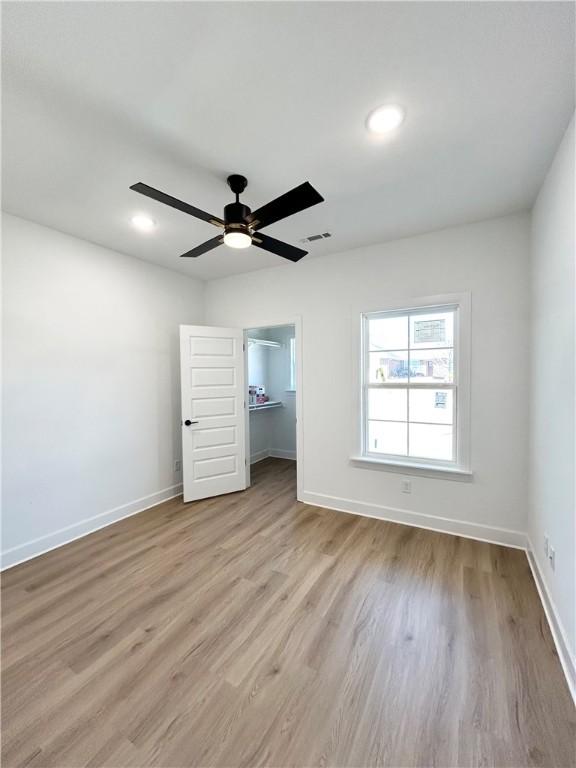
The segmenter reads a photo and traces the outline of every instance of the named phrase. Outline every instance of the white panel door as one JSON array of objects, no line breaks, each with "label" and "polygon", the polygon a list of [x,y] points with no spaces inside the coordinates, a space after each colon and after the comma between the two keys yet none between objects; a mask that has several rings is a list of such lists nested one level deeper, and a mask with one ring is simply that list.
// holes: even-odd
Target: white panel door
[{"label": "white panel door", "polygon": [[245,400],[243,331],[239,329],[182,325],[180,330],[182,414],[183,474],[184,502],[246,489],[245,438]]}]

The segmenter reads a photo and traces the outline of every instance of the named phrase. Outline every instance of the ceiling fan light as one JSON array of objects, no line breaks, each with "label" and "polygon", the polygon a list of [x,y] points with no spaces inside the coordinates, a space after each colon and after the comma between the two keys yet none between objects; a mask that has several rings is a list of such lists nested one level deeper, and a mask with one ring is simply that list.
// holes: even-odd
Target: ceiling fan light
[{"label": "ceiling fan light", "polygon": [[134,228],[144,233],[149,233],[153,231],[156,227],[156,222],[145,214],[137,214],[132,217],[131,222]]},{"label": "ceiling fan light", "polygon": [[242,249],[249,247],[252,243],[252,239],[250,235],[244,232],[234,231],[230,231],[224,233],[224,243],[231,248]]},{"label": "ceiling fan light", "polygon": [[393,131],[400,126],[404,119],[405,113],[401,106],[390,104],[382,106],[370,113],[367,120],[367,127],[369,132],[375,134],[385,134]]}]

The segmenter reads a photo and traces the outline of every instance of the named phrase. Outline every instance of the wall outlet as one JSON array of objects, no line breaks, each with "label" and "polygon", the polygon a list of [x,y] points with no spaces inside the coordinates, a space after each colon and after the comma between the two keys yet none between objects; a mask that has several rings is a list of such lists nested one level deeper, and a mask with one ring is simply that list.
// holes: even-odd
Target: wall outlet
[{"label": "wall outlet", "polygon": [[555,550],[553,546],[549,546],[548,555],[548,560],[549,558],[550,565],[553,571],[555,570]]},{"label": "wall outlet", "polygon": [[181,470],[181,460],[175,460],[174,465],[174,471],[176,472],[180,472]]},{"label": "wall outlet", "polygon": [[547,534],[544,534],[544,552],[546,556],[547,558],[549,554],[549,538]]},{"label": "wall outlet", "polygon": [[409,479],[403,479],[401,482],[401,489],[402,493],[410,494],[412,490],[411,480]]}]

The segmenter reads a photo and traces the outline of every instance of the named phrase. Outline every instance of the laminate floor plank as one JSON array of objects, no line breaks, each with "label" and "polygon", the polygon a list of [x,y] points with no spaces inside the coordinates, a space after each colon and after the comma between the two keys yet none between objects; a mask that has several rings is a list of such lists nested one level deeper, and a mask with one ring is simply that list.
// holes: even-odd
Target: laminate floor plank
[{"label": "laminate floor plank", "polygon": [[575,712],[529,567],[523,551],[310,506],[296,501],[294,462],[270,459],[252,467],[252,486],[248,491],[187,504],[175,498],[5,572],[2,581],[2,765],[6,768],[228,768],[336,766],[343,768],[382,768],[575,766]]}]

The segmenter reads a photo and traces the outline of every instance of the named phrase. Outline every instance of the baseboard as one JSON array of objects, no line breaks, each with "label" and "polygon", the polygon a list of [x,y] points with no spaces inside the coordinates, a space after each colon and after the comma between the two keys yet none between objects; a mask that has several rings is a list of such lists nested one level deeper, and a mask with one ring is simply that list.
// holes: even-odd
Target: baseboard
[{"label": "baseboard", "polygon": [[83,520],[79,522],[12,548],[5,551],[1,554],[1,570],[5,570],[57,548],[128,517],[139,513],[162,502],[178,496],[182,493],[182,485],[178,484]]},{"label": "baseboard", "polygon": [[269,457],[296,460],[296,451],[288,451],[277,449],[265,449],[251,455],[250,464],[252,465],[261,461]]},{"label": "baseboard", "polygon": [[527,557],[546,616],[561,664],[573,699],[576,704],[576,659],[570,648],[565,630],[547,586],[534,552],[532,543],[528,537],[527,550]]},{"label": "baseboard", "polygon": [[298,499],[304,503],[368,517],[384,520],[496,544],[522,549],[526,549],[526,536],[523,532],[464,521],[434,516],[403,509],[384,506],[305,491],[304,490]]},{"label": "baseboard", "polygon": [[251,454],[250,460],[250,464],[252,465],[261,461],[269,457],[271,452],[267,449],[265,449]]},{"label": "baseboard", "polygon": [[297,456],[296,455],[296,451],[291,450],[289,451],[277,449],[271,449],[269,455],[272,457],[292,460],[296,460]]}]

